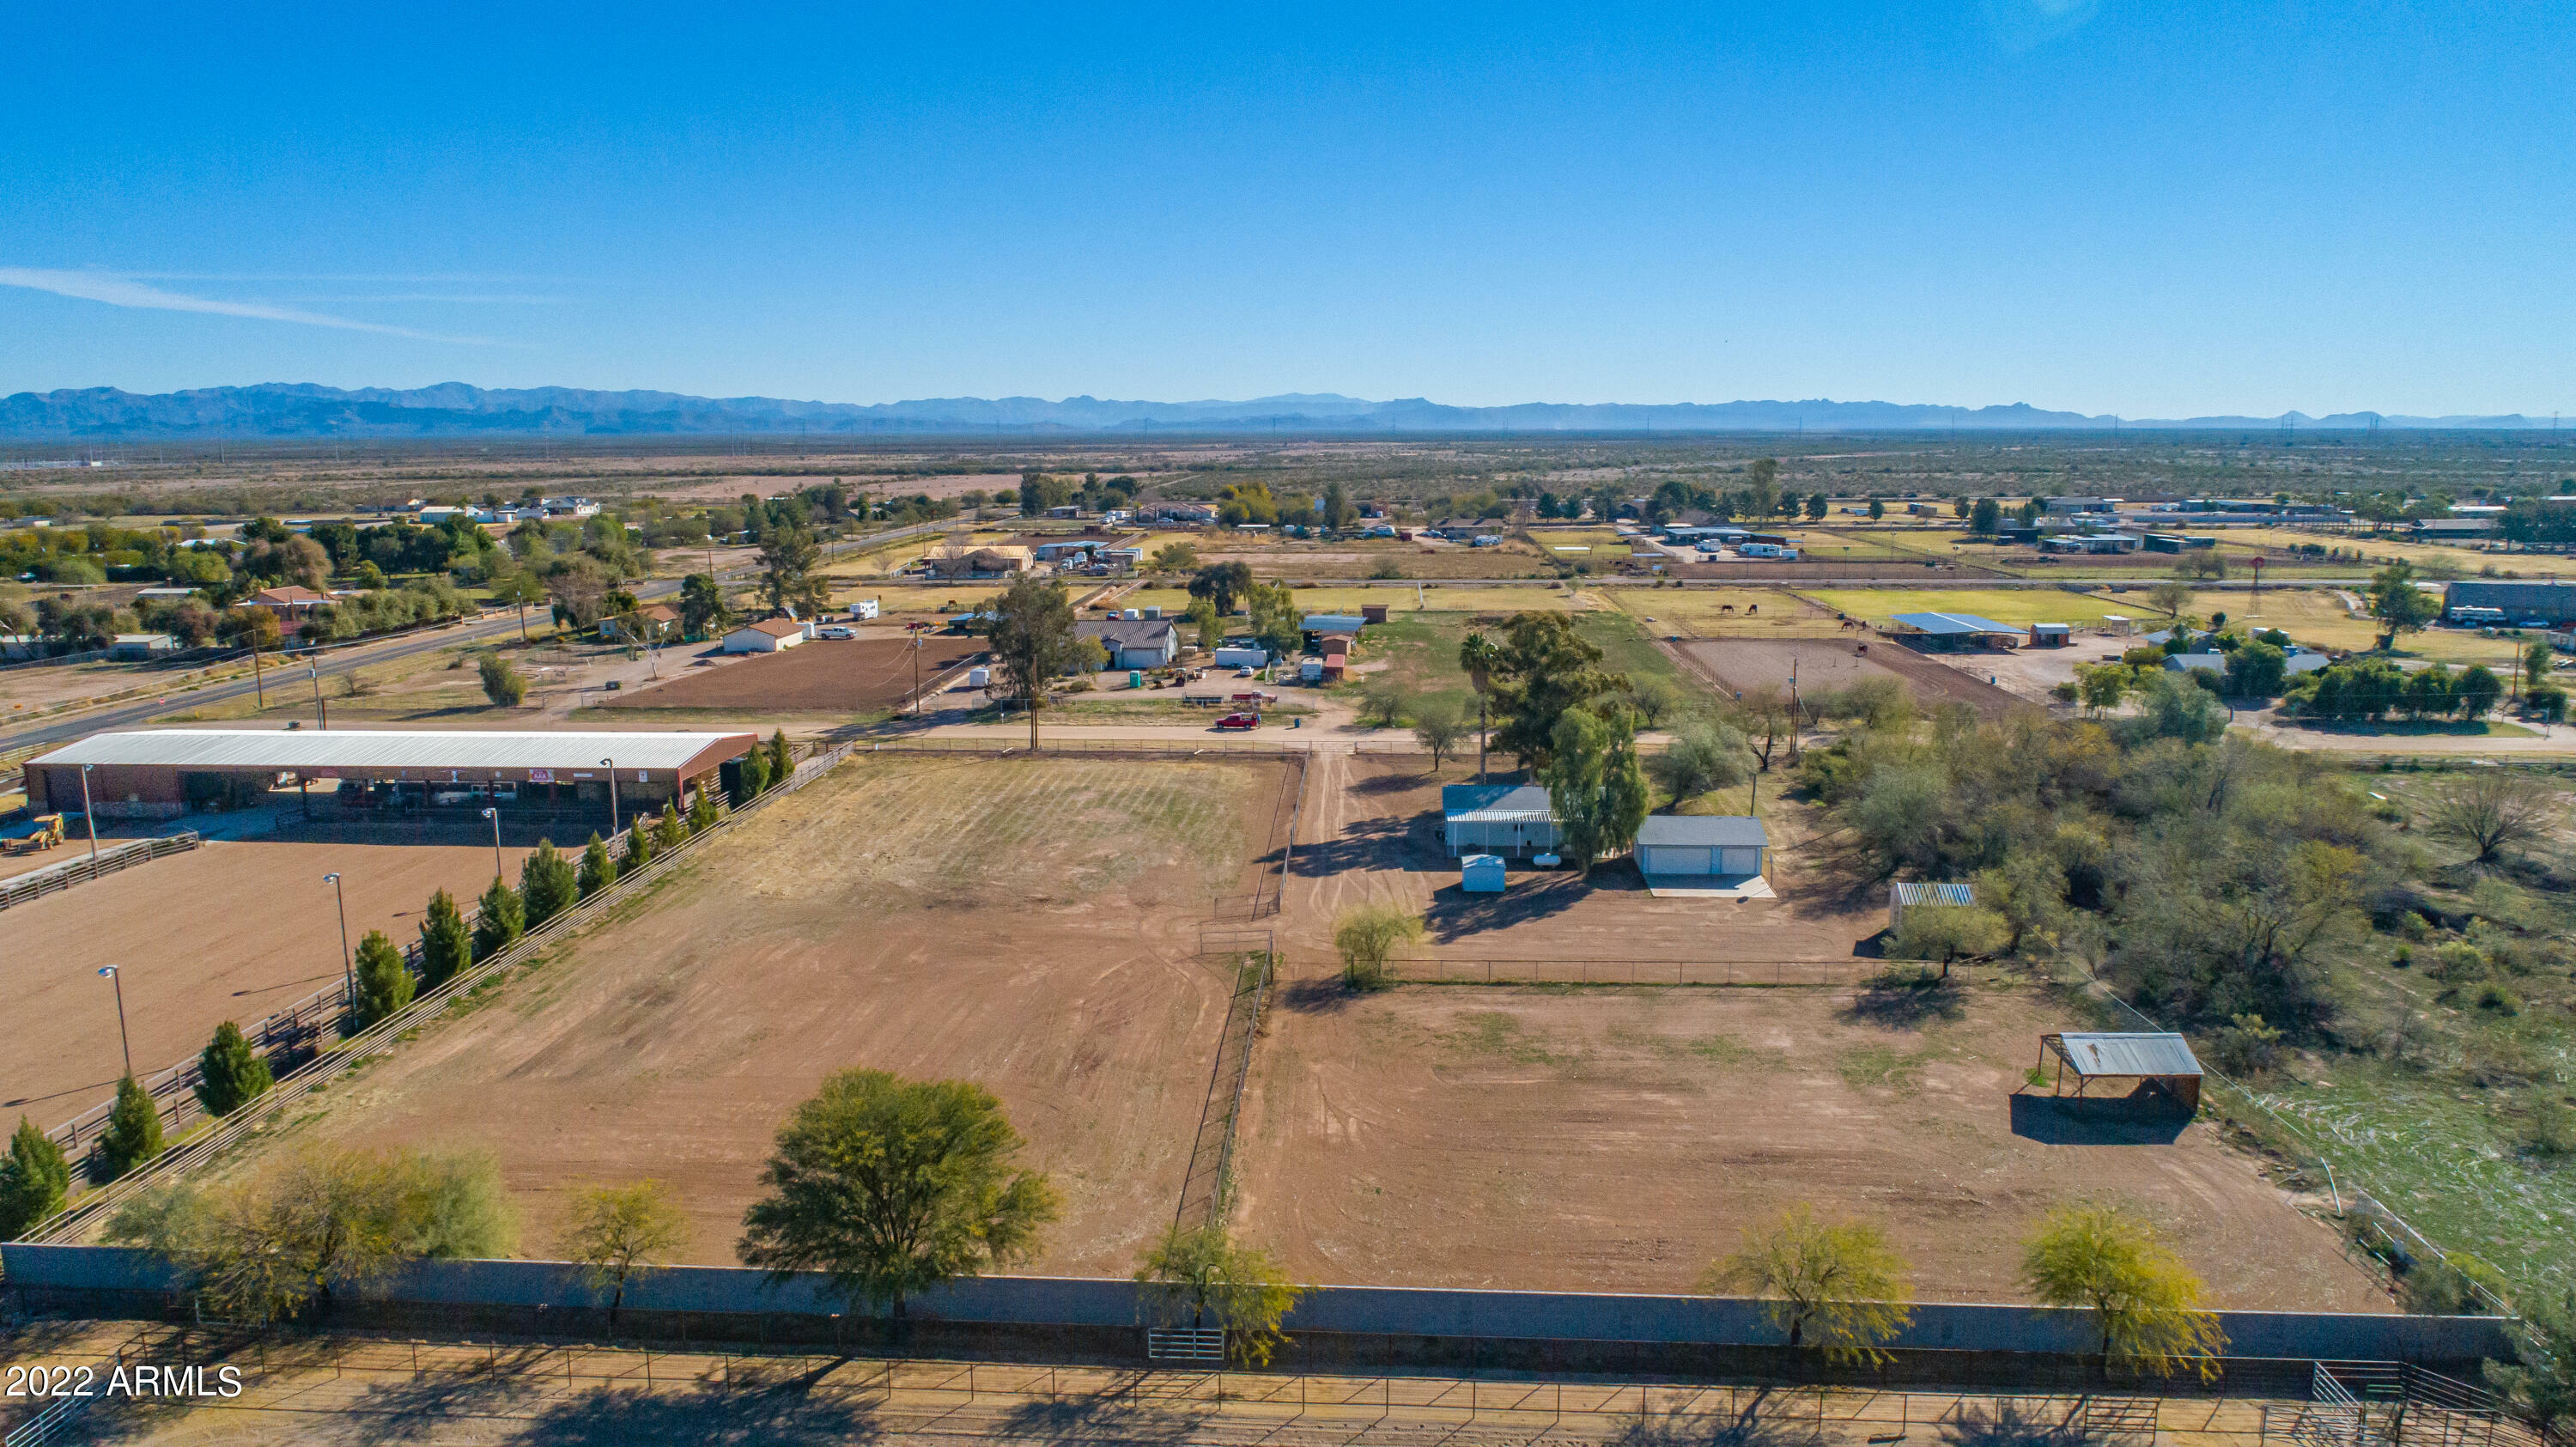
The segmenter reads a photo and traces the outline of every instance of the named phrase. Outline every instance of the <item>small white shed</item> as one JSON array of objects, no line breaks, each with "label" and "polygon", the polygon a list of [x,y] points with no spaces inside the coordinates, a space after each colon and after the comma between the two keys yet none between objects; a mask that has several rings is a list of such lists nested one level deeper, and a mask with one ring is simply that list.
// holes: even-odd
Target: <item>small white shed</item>
[{"label": "small white shed", "polygon": [[805,641],[805,627],[795,619],[779,618],[759,621],[728,633],[723,639],[723,650],[728,653],[776,652]]},{"label": "small white shed", "polygon": [[1748,816],[1686,816],[1651,814],[1638,831],[1636,851],[1639,870],[1649,876],[1757,876],[1763,874],[1768,845],[1767,831],[1759,819]]},{"label": "small white shed", "polygon": [[1500,893],[1506,890],[1506,872],[1504,860],[1492,854],[1473,854],[1465,857],[1461,864],[1461,885],[1463,891],[1473,893]]}]

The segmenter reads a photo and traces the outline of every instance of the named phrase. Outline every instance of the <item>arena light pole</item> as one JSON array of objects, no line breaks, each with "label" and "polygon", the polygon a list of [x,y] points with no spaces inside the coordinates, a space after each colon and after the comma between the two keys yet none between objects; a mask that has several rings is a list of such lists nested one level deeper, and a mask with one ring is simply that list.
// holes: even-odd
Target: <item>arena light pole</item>
[{"label": "arena light pole", "polygon": [[101,967],[96,972],[101,976],[110,978],[114,985],[120,1029],[120,1040],[123,1051],[125,1077],[129,1078],[133,1076],[130,1047],[130,1038],[127,1033],[126,1017],[122,999],[120,966],[110,965]]},{"label": "arena light pole", "polygon": [[340,935],[343,947],[344,981],[344,996],[351,1009],[355,1008],[353,956],[350,949],[346,921],[345,898],[341,873],[333,872],[324,875],[324,881],[333,884],[338,910]]},{"label": "arena light pole", "polygon": [[99,851],[94,808],[92,804],[89,777],[93,764],[81,764],[80,772],[85,822],[89,838],[91,862],[94,870],[98,860]]},{"label": "arena light pole", "polygon": [[619,831],[621,825],[615,768],[613,757],[604,757],[600,762],[607,772],[611,806],[611,825],[609,836],[613,839]]},{"label": "arena light pole", "polygon": [[482,817],[492,821],[493,827],[493,845],[495,853],[496,884],[504,879],[503,859],[500,835],[500,825],[497,808],[487,807],[481,811]]}]

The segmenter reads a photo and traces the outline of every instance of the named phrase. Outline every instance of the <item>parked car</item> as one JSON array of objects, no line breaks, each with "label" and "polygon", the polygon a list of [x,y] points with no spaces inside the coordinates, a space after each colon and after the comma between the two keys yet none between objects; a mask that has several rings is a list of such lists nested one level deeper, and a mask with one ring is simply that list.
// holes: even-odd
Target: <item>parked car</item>
[{"label": "parked car", "polygon": [[1250,712],[1236,712],[1221,717],[1214,726],[1219,730],[1236,730],[1249,731],[1257,728],[1260,723],[1259,714]]},{"label": "parked car", "polygon": [[842,640],[851,640],[857,637],[856,631],[849,626],[835,626],[818,627],[815,635],[817,639]]}]

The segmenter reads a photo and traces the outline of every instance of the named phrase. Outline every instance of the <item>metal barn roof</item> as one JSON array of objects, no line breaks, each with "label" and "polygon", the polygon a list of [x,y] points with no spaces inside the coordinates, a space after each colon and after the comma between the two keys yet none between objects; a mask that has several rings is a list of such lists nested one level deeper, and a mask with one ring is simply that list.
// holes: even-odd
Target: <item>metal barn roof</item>
[{"label": "metal barn roof", "polygon": [[1894,615],[1892,621],[1919,632],[1939,636],[1970,636],[1986,634],[2020,634],[2022,629],[1975,615],[1943,612],[1920,612]]},{"label": "metal barn roof", "polygon": [[2204,1073],[2183,1035],[2172,1033],[2070,1033],[2046,1037],[2079,1074],[2088,1076],[2197,1077]]},{"label": "metal barn roof", "polygon": [[1535,785],[1445,785],[1441,793],[1444,816],[1451,821],[1488,822],[1545,822],[1553,819],[1548,789]]},{"label": "metal barn roof", "polygon": [[1685,816],[1656,814],[1648,817],[1638,831],[1637,844],[1641,847],[1768,847],[1767,831],[1759,819],[1748,816]]},{"label": "metal barn roof", "polygon": [[757,742],[753,735],[709,733],[391,731],[387,730],[170,730],[102,733],[28,761],[31,765],[110,765],[297,770],[320,768],[393,769],[592,769],[605,757],[614,757],[620,769],[677,769],[729,738]]},{"label": "metal barn roof", "polygon": [[1975,903],[1972,885],[1963,882],[1899,881],[1891,884],[1892,898],[1898,906],[1970,906]]}]

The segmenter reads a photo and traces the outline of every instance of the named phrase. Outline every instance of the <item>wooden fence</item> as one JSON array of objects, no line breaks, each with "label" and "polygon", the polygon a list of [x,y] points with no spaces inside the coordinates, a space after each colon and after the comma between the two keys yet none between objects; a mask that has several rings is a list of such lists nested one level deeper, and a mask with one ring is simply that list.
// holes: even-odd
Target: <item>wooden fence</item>
[{"label": "wooden fence", "polygon": [[194,831],[128,842],[100,850],[95,858],[84,856],[0,883],[0,909],[6,909],[167,855],[195,850],[203,841]]}]

